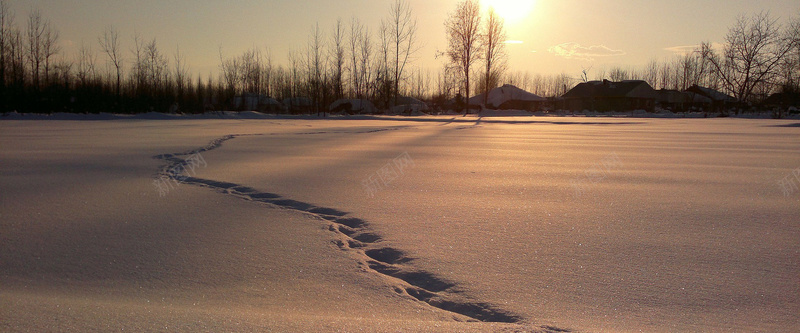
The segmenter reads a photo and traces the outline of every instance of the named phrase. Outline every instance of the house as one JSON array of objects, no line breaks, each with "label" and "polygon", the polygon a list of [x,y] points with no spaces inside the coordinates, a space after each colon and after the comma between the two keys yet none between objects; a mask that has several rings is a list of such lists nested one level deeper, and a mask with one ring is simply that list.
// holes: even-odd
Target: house
[{"label": "house", "polygon": [[[528,92],[513,85],[507,84],[493,89],[489,91],[485,107],[490,109],[515,110],[520,110],[535,111],[541,109],[546,99],[532,93]],[[472,97],[468,100],[470,105],[484,105],[484,93]]]},{"label": "house", "polygon": [[775,107],[785,109],[791,108],[792,107],[796,109],[800,107],[800,92],[779,92],[771,95],[763,102],[763,105],[767,107]]},{"label": "house", "polygon": [[398,97],[397,103],[398,104],[391,109],[392,114],[418,115],[424,112],[428,112],[430,109],[426,103],[420,100],[416,99],[412,97]]},{"label": "house", "polygon": [[629,80],[618,82],[604,80],[602,81],[592,81],[581,83],[576,86],[563,95],[563,108],[574,111],[588,110],[599,111],[622,111],[643,110],[652,111],[654,110],[657,93],[649,84],[644,81],[638,80]]},{"label": "house", "polygon": [[690,94],[674,90],[665,89],[661,89],[656,92],[656,103],[659,107],[673,111],[685,111],[691,106],[692,102],[692,97]]},{"label": "house", "polygon": [[283,105],[276,100],[264,95],[249,93],[243,93],[245,94],[234,96],[234,108],[243,111],[252,111],[271,112],[276,113],[283,110]]},{"label": "house", "polygon": [[713,101],[709,98],[692,92],[663,89],[657,91],[656,103],[659,107],[673,111],[687,111],[695,109],[699,109],[708,110],[712,104]]},{"label": "house", "polygon": [[283,104],[291,114],[302,114],[311,113],[314,108],[314,105],[312,100],[306,97],[293,97],[291,98],[286,98],[283,100]]},{"label": "house", "polygon": [[693,85],[684,91],[688,93],[693,97],[694,106],[702,108],[707,111],[713,111],[722,112],[733,107],[735,107],[739,104],[735,98],[726,94],[713,89],[696,85]]},{"label": "house", "polygon": [[796,91],[783,91],[771,95],[762,103],[762,107],[772,111],[773,118],[783,118],[785,113],[796,114],[800,108],[800,92]]},{"label": "house", "polygon": [[340,99],[332,103],[329,107],[329,111],[332,113],[338,113],[340,112],[348,114],[374,114],[378,112],[378,110],[373,103],[368,100],[362,99]]}]

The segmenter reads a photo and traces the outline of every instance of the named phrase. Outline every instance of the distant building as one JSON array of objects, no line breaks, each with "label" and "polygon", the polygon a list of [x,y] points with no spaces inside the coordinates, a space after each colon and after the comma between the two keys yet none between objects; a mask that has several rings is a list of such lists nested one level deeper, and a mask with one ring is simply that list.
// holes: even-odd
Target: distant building
[{"label": "distant building", "polygon": [[617,82],[605,80],[601,81],[593,81],[581,83],[576,86],[563,95],[562,108],[574,111],[588,110],[597,111],[623,111],[642,110],[653,111],[655,106],[655,102],[657,95],[656,91],[645,81],[637,80],[632,80]]},{"label": "distant building", "polygon": [[763,103],[766,107],[776,107],[785,109],[792,107],[796,108],[800,108],[800,92],[778,92],[780,93],[775,93],[769,96]]},{"label": "distant building", "polygon": [[276,100],[264,95],[249,93],[243,93],[245,94],[234,96],[234,106],[237,110],[246,111],[256,111],[277,113],[283,110],[283,105]]},{"label": "distant building", "polygon": [[[546,99],[535,94],[528,92],[513,85],[507,84],[493,89],[489,91],[485,107],[490,109],[511,110],[519,110],[536,111],[541,109]],[[484,94],[479,94],[469,99],[469,105],[484,105]]]},{"label": "distant building", "polygon": [[430,108],[426,103],[418,99],[411,97],[402,96],[398,98],[397,105],[391,108],[391,114],[404,115],[417,115],[421,114],[425,112],[429,112]]},{"label": "distant building", "polygon": [[286,98],[283,100],[283,104],[287,109],[289,113],[294,114],[304,114],[311,113],[314,105],[312,99],[305,97],[294,97],[290,98]]},{"label": "distant building", "polygon": [[707,111],[711,111],[722,112],[731,108],[736,107],[739,105],[738,101],[733,97],[713,89],[696,85],[694,85],[685,90],[685,92],[691,94],[695,108],[696,107],[702,108]]},{"label": "distant building", "polygon": [[783,118],[786,113],[793,114],[800,112],[800,92],[796,91],[785,91],[772,94],[762,103],[762,107],[772,111],[774,118]]},{"label": "distant building", "polygon": [[334,113],[359,114],[374,114],[378,113],[378,110],[373,103],[368,100],[364,99],[341,99],[336,101],[329,106],[329,112]]},{"label": "distant building", "polygon": [[684,111],[690,108],[692,104],[692,96],[687,93],[674,90],[665,89],[661,89],[656,92],[656,103],[660,108],[667,109],[673,111]]}]

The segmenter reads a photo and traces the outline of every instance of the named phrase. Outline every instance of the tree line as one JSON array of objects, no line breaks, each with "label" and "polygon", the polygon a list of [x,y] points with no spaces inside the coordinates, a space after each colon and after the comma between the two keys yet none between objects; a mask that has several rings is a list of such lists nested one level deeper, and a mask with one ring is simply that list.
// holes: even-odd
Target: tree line
[{"label": "tree line", "polygon": [[234,110],[243,108],[243,103],[236,103],[236,96],[268,96],[278,100],[301,98],[310,102],[304,112],[325,112],[332,101],[343,98],[370,100],[383,110],[404,103],[401,97],[408,96],[442,106],[457,95],[465,97],[483,93],[506,82],[545,97],[559,97],[579,82],[594,79],[626,80],[635,79],[645,80],[656,89],[683,90],[695,84],[719,90],[746,102],[756,102],[777,91],[800,92],[800,16],[783,25],[766,13],[739,17],[726,36],[725,43],[717,47],[707,42],[673,59],[650,62],[642,68],[585,69],[578,75],[543,75],[508,70],[503,21],[492,9],[482,14],[478,0],[461,0],[444,23],[448,39],[447,49],[436,53],[445,63],[440,71],[423,70],[413,64],[420,47],[417,32],[417,20],[407,0],[395,0],[375,30],[354,17],[346,22],[340,18],[327,32],[317,24],[311,27],[307,43],[289,52],[287,65],[276,65],[268,48],[252,48],[238,55],[228,55],[220,48],[218,75],[193,76],[180,48],[165,52],[159,48],[156,39],[134,35],[132,49],[122,50],[119,31],[112,26],[106,27],[93,43],[81,43],[76,55],[62,53],[58,30],[37,10],[32,10],[20,25],[6,0],[0,0],[0,107],[2,111],[41,112],[106,112],[133,113],[150,111],[196,113],[212,110]]},{"label": "tree line", "polygon": [[226,55],[221,48],[219,74],[193,77],[183,54],[178,47],[171,53],[161,51],[155,38],[149,39],[137,34],[133,36],[132,50],[122,50],[120,32],[112,26],[107,27],[94,43],[82,43],[76,55],[66,55],[61,52],[58,30],[37,10],[30,11],[24,26],[20,27],[6,0],[0,0],[0,107],[4,112],[18,110],[24,112],[112,112],[131,113],[152,111],[197,113],[212,110],[235,110],[244,103],[236,103],[236,96],[261,95],[279,99],[299,98],[311,101],[310,112],[324,112],[330,103],[341,98],[368,99],[385,108],[398,104],[405,94],[424,99],[429,98],[433,75],[412,66],[416,54],[419,50],[416,19],[410,6],[405,0],[397,0],[390,7],[386,16],[375,31],[354,17],[347,23],[339,19],[328,34],[318,24],[312,27],[307,44],[288,53],[288,65],[274,65],[269,48],[253,48],[238,55]]}]

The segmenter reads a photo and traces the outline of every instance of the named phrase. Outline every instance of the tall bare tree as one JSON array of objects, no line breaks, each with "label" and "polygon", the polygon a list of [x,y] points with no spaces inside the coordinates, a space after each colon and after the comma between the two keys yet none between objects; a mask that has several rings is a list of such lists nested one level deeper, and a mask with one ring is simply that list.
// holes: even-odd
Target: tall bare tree
[{"label": "tall bare tree", "polygon": [[54,66],[54,56],[58,54],[61,50],[59,43],[59,32],[53,28],[48,19],[44,23],[44,33],[42,41],[42,48],[44,60],[44,76],[46,84],[50,84],[51,76],[51,71]]},{"label": "tall bare tree", "polygon": [[10,63],[10,70],[11,72],[9,76],[11,83],[17,91],[21,90],[25,80],[26,61],[25,56],[26,52],[26,48],[24,44],[23,32],[17,28],[9,30],[8,41],[8,52]]},{"label": "tall bare tree", "polygon": [[82,43],[78,51],[77,76],[78,81],[81,87],[87,86],[90,82],[94,81],[96,74],[96,56],[92,50],[91,47],[84,43]]},{"label": "tall bare tree", "polygon": [[372,94],[370,90],[372,79],[373,55],[373,43],[371,39],[371,33],[368,28],[364,27],[361,38],[359,40],[359,70],[358,80],[361,85],[357,94],[358,98],[363,98],[367,96],[371,96]]},{"label": "tall bare tree", "polygon": [[12,26],[13,28],[13,15],[10,10],[8,3],[4,0],[0,0],[0,88],[6,88],[6,74],[9,55],[9,48]]},{"label": "tall bare tree", "polygon": [[183,100],[187,92],[187,90],[191,85],[191,79],[189,76],[188,69],[186,63],[185,56],[181,53],[179,45],[178,46],[174,55],[174,78],[177,97],[179,101]]},{"label": "tall bare tree", "polygon": [[[220,60],[221,78],[220,83],[224,88],[219,90],[226,92],[224,98],[233,98],[238,92],[241,73],[241,66],[238,58],[234,58],[226,59],[223,55],[221,47],[219,53]],[[209,76],[209,81],[211,80],[211,76]]]},{"label": "tall bare tree", "polygon": [[505,44],[506,36],[503,19],[490,7],[487,14],[481,46],[484,52],[485,71],[483,87],[484,99],[483,104],[487,106],[488,100],[488,92],[499,84],[499,80],[505,69],[507,57],[505,50]]},{"label": "tall bare tree", "polygon": [[408,2],[404,0],[396,0],[391,9],[388,24],[393,56],[394,56],[393,63],[394,84],[392,93],[393,97],[392,103],[397,104],[398,100],[399,90],[401,81],[405,80],[404,72],[407,64],[411,61],[414,53],[418,50],[416,34],[417,30],[417,22],[413,15],[412,10]]},{"label": "tall bare tree", "polygon": [[322,34],[318,22],[312,29],[312,33],[309,39],[307,47],[306,60],[309,90],[318,116],[324,112],[322,105],[325,93],[324,75],[323,40]]},{"label": "tall bare tree", "polygon": [[739,16],[736,22],[729,30],[725,38],[726,44],[721,55],[717,55],[710,43],[703,43],[701,49],[703,57],[709,61],[721,79],[724,89],[740,101],[751,101],[756,97],[756,92],[768,90],[778,85],[781,77],[779,70],[786,57],[797,47],[799,41],[791,36],[791,29],[785,29],[767,12],[763,12],[750,16]]},{"label": "tall bare tree", "polygon": [[32,83],[35,89],[41,88],[40,80],[41,76],[41,68],[44,62],[44,56],[43,43],[46,26],[39,10],[33,10],[29,15],[27,29],[27,43],[26,45],[28,50],[27,55],[31,73],[31,77]]},{"label": "tall bare tree", "polygon": [[344,94],[344,79],[345,57],[346,57],[344,40],[345,34],[344,28],[341,19],[337,19],[332,35],[331,45],[330,49],[332,62],[332,82],[335,98],[338,99],[342,98]]},{"label": "tall bare tree", "polygon": [[274,67],[272,59],[272,55],[271,51],[268,47],[266,50],[266,54],[262,63],[262,67],[261,69],[262,73],[261,77],[263,82],[262,87],[263,94],[267,96],[273,96],[273,81]]},{"label": "tall bare tree", "polygon": [[108,26],[101,37],[98,37],[98,41],[104,53],[108,56],[112,66],[114,67],[116,75],[115,91],[118,97],[121,97],[121,84],[123,61],[119,45],[119,33],[112,26]]},{"label": "tall bare tree", "polygon": [[363,35],[364,27],[356,17],[351,18],[347,44],[349,52],[349,66],[351,94],[358,98],[362,98],[360,75],[360,70],[361,68],[359,59],[360,52],[359,50],[361,45],[360,41]]},{"label": "tall bare tree", "polygon": [[157,47],[156,39],[154,38],[145,45],[144,55],[146,74],[149,89],[151,89],[151,93],[163,90],[169,81],[168,61],[165,55],[160,52]]},{"label": "tall bare tree", "polygon": [[481,54],[480,35],[481,23],[480,6],[478,0],[464,0],[457,4],[456,12],[452,12],[445,23],[448,39],[448,49],[446,53],[450,60],[452,65],[460,72],[463,78],[463,92],[468,99],[470,92],[470,77],[472,65],[480,60]]},{"label": "tall bare tree", "polygon": [[383,107],[390,107],[392,96],[392,90],[394,86],[393,77],[391,74],[391,66],[390,62],[391,56],[391,37],[390,26],[386,21],[382,21],[378,32],[379,42],[379,52],[377,55],[375,70],[376,70],[376,92],[379,96]]},{"label": "tall bare tree", "polygon": [[[800,42],[796,42],[794,49],[789,52],[782,64],[782,69],[784,85],[783,90],[786,91],[800,92]],[[800,15],[793,18],[790,22],[787,29],[788,38],[792,38],[796,41],[800,40]]]},{"label": "tall bare tree", "polygon": [[27,55],[32,76],[33,85],[35,89],[40,89],[42,85],[42,77],[47,85],[49,78],[51,69],[53,64],[52,59],[60,50],[58,43],[59,33],[52,28],[49,22],[42,17],[39,10],[34,10],[29,14],[27,30],[27,47],[28,51]]}]

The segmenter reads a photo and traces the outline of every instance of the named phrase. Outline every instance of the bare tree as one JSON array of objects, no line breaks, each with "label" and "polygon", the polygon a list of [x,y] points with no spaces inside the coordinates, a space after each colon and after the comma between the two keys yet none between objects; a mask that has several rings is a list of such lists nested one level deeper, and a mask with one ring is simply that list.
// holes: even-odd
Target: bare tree
[{"label": "bare tree", "polygon": [[[448,49],[446,53],[450,60],[452,65],[457,68],[463,77],[463,91],[468,97],[470,92],[470,77],[472,65],[480,59],[480,24],[481,20],[479,4],[477,0],[464,0],[458,4],[455,12],[451,13],[445,24],[448,38]],[[466,117],[466,109],[464,114]]]},{"label": "bare tree", "polygon": [[335,98],[338,99],[342,98],[344,94],[343,81],[344,77],[345,57],[344,30],[341,19],[337,19],[334,29],[332,33],[331,48],[330,48],[332,63],[332,82]]},{"label": "bare tree", "polygon": [[657,60],[652,60],[647,63],[642,73],[642,79],[647,82],[655,89],[657,89],[658,76],[659,74],[658,65],[659,65]]},{"label": "bare tree", "polygon": [[390,27],[386,21],[382,21],[379,30],[379,52],[376,59],[377,65],[375,66],[376,74],[376,92],[380,95],[380,99],[383,107],[389,107],[391,102],[392,93],[392,89],[394,86],[393,77],[390,73],[391,67],[390,63],[391,53],[391,38]]},{"label": "bare tree", "polygon": [[399,92],[400,83],[405,80],[404,73],[406,65],[410,62],[413,55],[418,49],[416,43],[417,21],[413,17],[412,9],[407,1],[403,0],[396,0],[391,8],[389,22],[388,24],[392,47],[394,74],[393,98],[392,103],[397,105]]},{"label": "bare tree", "polygon": [[74,66],[73,62],[63,59],[59,59],[56,63],[52,65],[53,71],[56,74],[52,75],[56,82],[51,81],[51,84],[56,84],[61,85],[62,89],[66,90],[71,88],[73,79],[72,70]]},{"label": "bare tree", "polygon": [[800,14],[792,19],[787,28],[787,38],[793,39],[795,42],[795,46],[787,55],[781,65],[782,69],[784,85],[783,90],[785,91],[800,92]]},{"label": "bare tree", "polygon": [[669,61],[665,61],[658,67],[659,77],[659,85],[661,89],[671,89],[673,80],[672,79],[673,75],[672,70],[672,65]]},{"label": "bare tree", "polygon": [[456,83],[457,81],[458,74],[454,67],[448,66],[443,70],[439,72],[437,79],[437,95],[439,95],[440,99],[443,99],[438,102],[442,102],[448,99],[454,95],[460,85]]},{"label": "bare tree", "polygon": [[290,72],[289,79],[291,83],[290,85],[291,89],[290,93],[290,97],[300,97],[301,90],[302,64],[302,55],[297,51],[293,50],[289,52],[288,56],[290,67]]},{"label": "bare tree", "polygon": [[262,57],[260,51],[254,48],[247,51],[241,55],[238,62],[240,66],[240,75],[237,79],[240,86],[239,90],[244,93],[261,94],[262,92]]},{"label": "bare tree", "polygon": [[27,30],[27,43],[28,53],[27,55],[31,71],[33,84],[34,88],[38,90],[42,85],[42,76],[44,79],[46,85],[50,76],[50,71],[52,67],[52,59],[60,50],[58,43],[59,33],[55,31],[47,20],[43,19],[39,10],[34,10],[29,14]]},{"label": "bare tree", "polygon": [[133,54],[134,62],[131,68],[130,78],[131,82],[130,86],[135,93],[139,93],[145,87],[146,81],[146,74],[144,54],[144,42],[138,32],[134,34],[134,46],[131,51]]},{"label": "bare tree", "polygon": [[41,74],[41,68],[44,62],[44,57],[43,42],[46,27],[39,10],[33,10],[29,15],[28,19],[27,34],[27,45],[28,51],[27,56],[30,67],[32,83],[35,89],[41,88],[40,80]]},{"label": "bare tree", "polygon": [[168,65],[168,61],[165,55],[164,55],[158,50],[155,38],[145,45],[145,61],[146,75],[148,83],[148,88],[152,89],[151,93],[163,90],[164,89],[169,79]]},{"label": "bare tree", "polygon": [[[220,84],[225,86],[224,90],[230,99],[237,94],[237,91],[240,77],[241,67],[237,58],[225,59],[220,48],[219,54],[221,63],[220,67],[222,72],[221,77]],[[212,79],[209,75],[209,81]]]},{"label": "bare tree", "polygon": [[11,32],[13,25],[13,15],[10,10],[7,2],[3,0],[0,0],[0,88],[6,88],[6,74],[9,55],[8,55]]},{"label": "bare tree", "polygon": [[274,70],[271,51],[267,47],[265,56],[261,66],[261,77],[262,81],[261,88],[263,93],[267,96],[272,96],[273,92],[273,78],[272,78]]},{"label": "bare tree", "polygon": [[92,81],[94,81],[96,74],[96,56],[89,45],[82,43],[78,51],[77,73],[76,73],[79,84],[83,87],[87,86]]},{"label": "bare tree", "polygon": [[309,90],[318,116],[324,111],[322,107],[324,96],[324,75],[323,42],[322,32],[319,28],[318,22],[312,29],[312,34],[309,39],[307,47],[306,60]]},{"label": "bare tree", "polygon": [[185,59],[185,56],[181,53],[179,45],[178,46],[174,55],[174,78],[177,97],[179,101],[183,100],[191,83],[191,78],[189,77],[188,70]]},{"label": "bare tree", "polygon": [[115,91],[118,97],[121,97],[121,84],[123,60],[120,52],[119,41],[119,34],[112,26],[108,26],[101,37],[98,37],[98,41],[104,53],[108,56],[112,66],[114,67],[116,74],[116,78]]},{"label": "bare tree", "polygon": [[565,94],[573,85],[573,80],[570,76],[565,73],[553,76],[553,96],[560,96]]},{"label": "bare tree", "polygon": [[630,79],[630,71],[618,66],[611,68],[609,72],[609,79],[612,81],[622,81]]},{"label": "bare tree", "polygon": [[373,44],[371,38],[371,34],[368,28],[365,27],[362,32],[362,35],[359,41],[359,57],[358,61],[360,62],[358,80],[361,85],[357,94],[358,98],[362,98],[372,95],[370,88],[373,77],[372,78]]},{"label": "bare tree", "polygon": [[18,29],[13,29],[9,31],[8,42],[8,52],[10,63],[10,69],[11,71],[10,75],[11,83],[17,91],[21,90],[25,80],[26,58],[25,60],[26,49],[22,32]]},{"label": "bare tree", "polygon": [[768,90],[778,85],[781,76],[779,72],[780,66],[791,52],[798,44],[798,40],[791,37],[790,29],[785,29],[765,11],[750,17],[740,16],[737,21],[729,30],[726,36],[726,44],[720,57],[709,43],[703,43],[701,49],[703,57],[712,65],[722,82],[725,91],[732,94],[738,100],[743,102],[753,100],[758,90]]},{"label": "bare tree", "polygon": [[[53,57],[59,53],[61,49],[58,43],[59,37],[59,32],[53,28],[49,21],[45,21],[44,26],[44,33],[42,41],[42,48],[44,60],[44,76],[46,84],[50,84],[51,76],[51,70],[53,67]],[[67,67],[62,66],[62,69]]]},{"label": "bare tree", "polygon": [[350,27],[348,37],[349,61],[350,61],[349,67],[350,79],[351,94],[361,99],[360,92],[359,68],[360,68],[359,56],[360,38],[362,37],[364,28],[356,17],[353,17],[350,23]]},{"label": "bare tree", "polygon": [[504,28],[504,22],[494,10],[493,8],[489,8],[487,15],[481,46],[484,52],[485,71],[483,87],[484,99],[483,104],[487,106],[489,90],[495,87],[499,84],[499,80],[505,69],[507,55],[505,51],[505,43],[506,36]]},{"label": "bare tree", "polygon": [[360,23],[361,22],[355,17],[351,19],[348,44],[350,55],[350,62],[349,66],[350,78],[350,84],[352,93],[356,98],[360,99],[364,98],[367,93],[367,87],[369,83],[370,73],[370,62],[372,59],[372,45],[370,39],[370,33],[368,29]]}]

